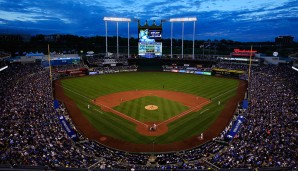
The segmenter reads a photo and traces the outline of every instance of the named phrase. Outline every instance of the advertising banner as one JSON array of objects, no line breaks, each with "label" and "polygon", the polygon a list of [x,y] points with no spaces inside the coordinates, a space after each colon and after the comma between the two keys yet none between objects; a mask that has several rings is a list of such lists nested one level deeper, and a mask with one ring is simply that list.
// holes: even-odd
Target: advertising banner
[{"label": "advertising banner", "polygon": [[73,141],[77,141],[78,139],[77,135],[76,134],[67,121],[64,116],[60,116],[58,117],[61,124],[64,129],[69,136]]},{"label": "advertising banner", "polygon": [[245,118],[242,116],[240,115],[236,118],[238,119],[234,122],[232,127],[230,131],[226,134],[226,138],[230,141],[234,138],[239,131],[243,122]]}]

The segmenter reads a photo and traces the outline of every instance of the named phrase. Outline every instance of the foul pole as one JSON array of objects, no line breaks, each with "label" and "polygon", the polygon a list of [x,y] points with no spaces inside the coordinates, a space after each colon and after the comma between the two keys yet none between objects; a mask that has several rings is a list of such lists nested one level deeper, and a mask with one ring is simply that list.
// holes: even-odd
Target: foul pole
[{"label": "foul pole", "polygon": [[49,63],[50,75],[50,80],[52,83],[52,76],[51,65],[50,52],[50,48],[48,43],[48,59]]},{"label": "foul pole", "polygon": [[249,66],[248,77],[248,84],[250,81],[251,70],[252,56],[252,47],[251,45],[250,56]]}]

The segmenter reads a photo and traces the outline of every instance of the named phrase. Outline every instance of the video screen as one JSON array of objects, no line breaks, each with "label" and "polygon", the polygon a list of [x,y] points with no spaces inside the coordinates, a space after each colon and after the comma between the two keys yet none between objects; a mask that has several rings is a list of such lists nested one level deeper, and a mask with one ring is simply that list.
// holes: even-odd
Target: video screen
[{"label": "video screen", "polygon": [[161,39],[161,30],[149,30],[149,37],[152,39],[156,39],[154,40],[158,39]]},{"label": "video screen", "polygon": [[144,29],[140,29],[139,32],[139,42],[154,42],[160,40],[162,37],[162,30],[156,30]]},{"label": "video screen", "polygon": [[161,56],[162,54],[162,44],[161,40],[162,34],[161,35],[162,31],[163,30],[141,29],[139,31],[139,45],[138,43],[139,54],[140,56],[148,58],[152,58],[156,56]]},{"label": "video screen", "polygon": [[139,42],[138,47],[139,51],[139,55],[144,57],[148,57],[151,58],[153,56],[161,56],[162,54],[162,42],[150,42],[152,43],[144,42]]}]

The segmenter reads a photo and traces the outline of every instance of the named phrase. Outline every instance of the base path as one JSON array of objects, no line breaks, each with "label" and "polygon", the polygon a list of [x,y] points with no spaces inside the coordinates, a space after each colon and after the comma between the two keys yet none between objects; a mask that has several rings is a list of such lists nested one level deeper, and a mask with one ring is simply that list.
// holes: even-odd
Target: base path
[{"label": "base path", "polygon": [[111,108],[117,106],[121,103],[127,101],[133,100],[141,97],[150,96],[156,96],[176,101],[181,103],[186,106],[191,107],[197,106],[199,104],[206,101],[207,99],[198,96],[194,96],[194,95],[181,92],[168,91],[162,90],[136,90],[132,91],[126,91],[115,93],[110,94],[102,96],[99,97],[95,99],[96,104],[103,105],[104,105]]},{"label": "base path", "polygon": [[[134,152],[152,152],[152,144],[135,144],[121,140],[105,135],[101,133],[92,125],[91,125],[87,119],[79,109],[72,99],[65,95],[60,80],[53,81],[54,93],[55,98],[64,103],[67,110],[78,131],[91,140],[94,140],[104,145],[117,149],[125,151]],[[245,81],[238,80],[240,81],[239,86],[237,90],[237,94],[228,101],[215,122],[206,130],[204,132],[204,137],[203,141],[198,138],[201,135],[197,135],[184,140],[172,143],[166,144],[155,144],[154,148],[154,152],[161,152],[178,151],[193,148],[202,144],[206,142],[219,135],[221,132],[228,124],[233,116],[235,110],[239,102],[243,100],[247,86]],[[144,123],[149,125],[153,123],[151,123]],[[117,105],[116,101],[114,105]]]},{"label": "base path", "polygon": [[[102,96],[97,98],[93,101],[96,105],[100,106],[102,110],[106,111],[111,112],[119,116],[136,124],[136,128],[137,132],[143,135],[148,136],[159,136],[166,133],[168,130],[168,124],[192,112],[198,111],[204,106],[210,103],[211,101],[205,98],[181,92],[168,91],[160,90],[137,90],[133,91],[128,91],[115,93]],[[136,99],[142,97],[146,96],[155,96],[164,98],[182,103],[184,105],[189,107],[189,109],[173,117],[161,122],[144,123],[126,115],[116,110],[111,108],[119,105],[124,102]],[[151,132],[150,128],[154,126],[155,123],[157,126],[155,130]],[[148,104],[147,108],[150,110],[154,105]]]}]

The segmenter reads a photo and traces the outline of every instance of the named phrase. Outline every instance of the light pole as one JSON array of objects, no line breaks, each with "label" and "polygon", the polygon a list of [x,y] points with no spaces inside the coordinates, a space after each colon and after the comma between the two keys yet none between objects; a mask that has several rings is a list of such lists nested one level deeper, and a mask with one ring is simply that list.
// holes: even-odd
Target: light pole
[{"label": "light pole", "polygon": [[105,25],[106,35],[106,43],[105,41],[106,45],[106,58],[108,55],[108,43],[107,36],[108,30],[106,29],[108,29],[107,25],[107,21],[105,21]]},{"label": "light pole", "polygon": [[195,22],[194,20],[193,27],[193,51],[192,56],[194,60],[194,55],[195,57],[194,52],[195,42],[194,44],[195,38]]},{"label": "light pole", "polygon": [[182,22],[182,56],[181,56],[183,60],[184,58],[184,22]]},{"label": "light pole", "polygon": [[172,38],[173,26],[173,22],[182,22],[182,58],[184,58],[183,46],[184,32],[184,22],[194,22],[193,33],[193,52],[192,57],[194,60],[194,46],[195,30],[195,22],[197,21],[197,17],[190,17],[186,18],[172,18],[168,21],[171,22],[171,59],[172,57]]},{"label": "light pole", "polygon": [[129,49],[130,43],[129,42],[130,38],[130,34],[129,30],[130,26],[130,22],[128,22],[128,57],[126,58],[129,58],[130,52],[130,47]]},{"label": "light pole", "polygon": [[116,35],[117,39],[117,58],[119,58],[119,46],[118,33],[118,20],[116,23],[116,31],[117,37]]},{"label": "light pole", "polygon": [[173,22],[171,22],[171,60],[173,58],[172,53],[172,44],[173,30]]},{"label": "light pole", "polygon": [[107,32],[107,21],[108,21],[116,22],[117,36],[117,58],[119,58],[119,49],[118,34],[118,22],[128,22],[128,57],[129,55],[129,22],[133,21],[129,18],[124,18],[108,17],[104,17],[103,20],[105,21],[106,37],[106,57],[108,54],[108,47]]}]

